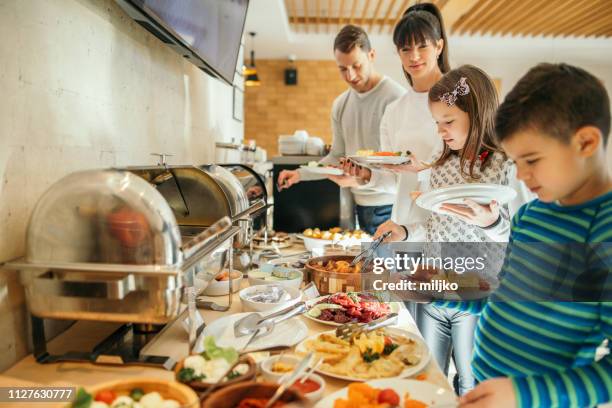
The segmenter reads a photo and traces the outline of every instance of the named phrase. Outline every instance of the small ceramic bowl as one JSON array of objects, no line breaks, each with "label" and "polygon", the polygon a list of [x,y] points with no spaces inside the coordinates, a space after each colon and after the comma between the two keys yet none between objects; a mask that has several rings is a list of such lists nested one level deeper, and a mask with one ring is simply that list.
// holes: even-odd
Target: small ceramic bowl
[{"label": "small ceramic bowl", "polygon": [[273,365],[280,361],[285,364],[292,366],[294,368],[300,363],[301,359],[295,356],[289,355],[275,355],[277,356],[272,356],[263,361],[260,366],[263,378],[267,381],[275,382],[283,376],[287,372],[277,372],[272,370]]},{"label": "small ceramic bowl", "polygon": [[[268,399],[272,397],[278,388],[279,384],[271,383],[245,382],[226,387],[212,393],[202,404],[202,408],[235,408],[239,405],[241,401],[247,398],[260,399]],[[308,400],[301,394],[293,389],[289,388],[282,395],[279,400],[284,403],[289,403],[294,402],[309,405]]]},{"label": "small ceramic bowl", "polygon": [[[323,396],[326,385],[325,381],[322,377],[318,375],[313,373],[308,378],[308,380],[311,380],[319,384],[319,388],[317,390],[307,393],[302,393],[309,402],[314,403],[320,400]],[[303,377],[299,377],[296,382],[300,381]]]},{"label": "small ceramic bowl", "polygon": [[[203,290],[202,294],[208,296],[220,296],[227,295],[229,291],[229,284],[227,280],[218,280],[215,278],[209,282],[208,286]],[[237,270],[232,270],[232,294],[240,289],[243,278],[243,273]]]},{"label": "small ceramic bowl", "polygon": [[[299,289],[291,287],[287,287],[276,285],[256,285],[240,290],[239,295],[244,313],[245,312],[270,312],[277,311],[283,308],[287,307],[300,301],[302,295]],[[261,293],[275,286],[283,289],[289,295],[284,299],[277,302],[262,302],[253,300],[251,296],[257,293]]]},{"label": "small ceramic bowl", "polygon": [[[286,287],[293,287],[299,289],[303,280],[304,275],[302,271],[295,269],[276,267],[272,265],[265,265],[258,269],[249,271],[248,279],[250,286],[270,284],[275,284]],[[287,279],[280,278],[271,274],[275,268],[287,272]]]},{"label": "small ceramic bowl", "polygon": [[[253,380],[257,374],[257,365],[251,357],[247,356],[242,356],[239,363],[248,365],[248,370],[244,374],[224,382],[218,386],[220,388],[247,381]],[[207,390],[210,386],[216,382],[194,381],[183,383],[196,391],[201,392]],[[184,359],[177,363],[174,369],[176,381],[180,382],[177,375],[184,366]]]}]

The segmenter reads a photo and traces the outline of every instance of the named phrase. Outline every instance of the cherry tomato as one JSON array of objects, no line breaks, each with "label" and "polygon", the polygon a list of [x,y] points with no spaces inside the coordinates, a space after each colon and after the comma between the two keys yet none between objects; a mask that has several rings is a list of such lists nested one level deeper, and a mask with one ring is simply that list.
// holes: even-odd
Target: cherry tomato
[{"label": "cherry tomato", "polygon": [[111,405],[114,400],[116,399],[116,395],[113,391],[109,390],[102,390],[95,395],[95,401],[98,401],[103,402],[109,405]]},{"label": "cherry tomato", "polygon": [[384,343],[385,347],[387,345],[391,345],[392,343],[392,341],[390,337],[386,336],[384,338]]},{"label": "cherry tomato", "polygon": [[400,398],[399,396],[394,390],[390,389],[384,389],[379,393],[378,398],[378,403],[383,404],[383,403],[387,403],[391,405],[392,406],[398,406],[400,402]]}]

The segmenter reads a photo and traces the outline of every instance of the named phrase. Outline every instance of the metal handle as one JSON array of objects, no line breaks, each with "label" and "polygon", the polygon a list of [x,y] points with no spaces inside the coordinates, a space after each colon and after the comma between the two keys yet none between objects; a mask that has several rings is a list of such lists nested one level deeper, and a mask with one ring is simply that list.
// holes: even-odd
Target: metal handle
[{"label": "metal handle", "polygon": [[[302,301],[289,307],[269,315],[265,317],[257,322],[256,327],[268,321],[273,320],[274,324],[277,324],[306,311],[306,303]],[[280,317],[277,319],[275,318]]]},{"label": "metal handle", "polygon": [[232,219],[233,221],[248,220],[250,215],[266,207],[266,203],[263,199],[259,199],[261,200],[256,201],[252,206],[245,210],[233,216]]},{"label": "metal handle", "polygon": [[225,216],[206,229],[195,236],[187,242],[181,246],[181,250],[185,252],[190,249],[197,245],[201,242],[206,240],[212,237],[212,236],[220,234],[228,230],[232,225],[232,223],[229,217]]},{"label": "metal handle", "polygon": [[136,289],[134,275],[129,274],[119,279],[99,280],[76,280],[62,279],[58,273],[50,271],[39,276],[33,279],[33,285],[38,293],[45,293],[51,295],[58,296],[88,298],[102,298],[119,300],[125,298],[128,294]]},{"label": "metal handle", "polygon": [[362,331],[372,331],[378,329],[378,328],[387,326],[397,322],[398,313],[392,313],[381,319],[377,320],[376,320],[365,325],[361,327]]}]

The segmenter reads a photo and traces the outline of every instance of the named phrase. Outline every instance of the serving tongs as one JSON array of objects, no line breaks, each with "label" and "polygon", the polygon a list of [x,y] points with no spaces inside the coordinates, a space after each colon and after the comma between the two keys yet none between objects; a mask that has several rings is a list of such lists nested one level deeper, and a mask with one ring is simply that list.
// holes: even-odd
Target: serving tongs
[{"label": "serving tongs", "polygon": [[304,372],[307,369],[314,354],[314,352],[310,352],[310,353],[306,355],[294,370],[284,378],[282,382],[274,394],[267,403],[264,408],[271,408],[275,403],[284,393]]},{"label": "serving tongs", "polygon": [[370,322],[366,324],[348,323],[338,327],[336,330],[336,337],[349,341],[351,339],[358,336],[363,333],[369,332],[377,329],[383,327],[389,326],[397,323],[398,313],[391,313],[386,316],[376,320]]},{"label": "serving tongs", "polygon": [[371,245],[356,256],[351,263],[350,266],[353,267],[359,262],[363,260],[362,269],[364,269],[371,263],[374,256],[376,250],[387,237],[391,235],[391,231],[387,231],[382,235],[371,243]]},{"label": "serving tongs", "polygon": [[262,314],[254,312],[238,320],[234,324],[234,333],[235,337],[240,337],[252,334],[259,330],[266,329],[268,333],[273,329],[274,325],[278,324],[295,316],[304,313],[307,308],[306,302],[302,301],[264,317]]}]

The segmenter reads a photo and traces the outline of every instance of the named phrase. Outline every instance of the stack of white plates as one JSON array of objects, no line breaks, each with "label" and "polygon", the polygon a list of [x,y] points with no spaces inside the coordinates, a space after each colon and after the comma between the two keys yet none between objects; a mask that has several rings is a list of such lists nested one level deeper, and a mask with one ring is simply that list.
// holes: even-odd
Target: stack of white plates
[{"label": "stack of white plates", "polygon": [[305,151],[307,155],[319,156],[323,154],[324,148],[324,143],[322,139],[318,137],[309,137],[306,142],[305,147]]},{"label": "stack of white plates", "polygon": [[279,153],[282,155],[301,155],[305,153],[305,140],[301,137],[297,137],[293,135],[281,135],[278,140],[279,148]]}]

